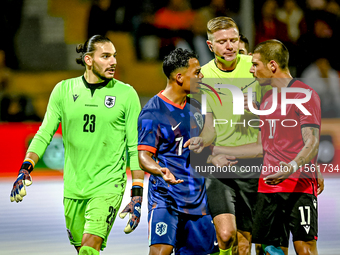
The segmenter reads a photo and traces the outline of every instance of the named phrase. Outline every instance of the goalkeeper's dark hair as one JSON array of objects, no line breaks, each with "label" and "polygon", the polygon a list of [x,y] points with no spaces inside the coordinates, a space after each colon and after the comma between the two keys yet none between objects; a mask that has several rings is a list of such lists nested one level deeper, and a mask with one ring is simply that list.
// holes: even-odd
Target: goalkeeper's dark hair
[{"label": "goalkeeper's dark hair", "polygon": [[89,54],[93,54],[93,52],[97,49],[96,46],[96,45],[100,43],[104,43],[109,42],[113,44],[111,40],[101,35],[95,35],[90,38],[83,44],[78,44],[76,48],[76,52],[81,54],[82,55],[78,58],[76,58],[77,65],[78,64],[85,66],[85,62],[84,59],[85,55]]},{"label": "goalkeeper's dark hair", "polygon": [[179,48],[175,49],[170,54],[164,58],[163,65],[163,71],[167,78],[170,78],[171,73],[172,73],[179,68],[185,67],[188,68],[189,66],[189,60],[193,58],[198,59],[198,58],[197,54],[191,51],[185,49]]}]

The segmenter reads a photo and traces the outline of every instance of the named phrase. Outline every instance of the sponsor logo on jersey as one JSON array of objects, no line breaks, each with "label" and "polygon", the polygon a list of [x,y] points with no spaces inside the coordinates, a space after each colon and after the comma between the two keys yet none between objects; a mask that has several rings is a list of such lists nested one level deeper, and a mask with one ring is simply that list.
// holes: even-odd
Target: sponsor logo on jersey
[{"label": "sponsor logo on jersey", "polygon": [[73,97],[74,103],[76,101],[79,96],[78,94],[74,94]]},{"label": "sponsor logo on jersey", "polygon": [[167,232],[167,224],[163,222],[159,222],[156,224],[156,228],[155,233],[160,236],[165,235]]},{"label": "sponsor logo on jersey", "polygon": [[105,102],[104,102],[106,107],[108,108],[112,108],[115,104],[116,97],[112,96],[106,96],[105,98]]},{"label": "sponsor logo on jersey", "polygon": [[203,122],[203,118],[201,114],[199,112],[195,112],[197,113],[194,113],[194,116],[198,125],[199,125],[200,129],[202,129],[204,124]]}]

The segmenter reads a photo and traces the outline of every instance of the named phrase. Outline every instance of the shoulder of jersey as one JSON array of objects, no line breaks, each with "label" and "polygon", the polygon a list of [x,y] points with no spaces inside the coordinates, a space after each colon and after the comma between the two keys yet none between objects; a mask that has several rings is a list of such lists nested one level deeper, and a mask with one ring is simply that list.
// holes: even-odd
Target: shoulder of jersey
[{"label": "shoulder of jersey", "polygon": [[152,97],[145,105],[142,110],[145,111],[151,111],[158,110],[159,108],[159,102],[160,98],[156,95]]},{"label": "shoulder of jersey", "polygon": [[116,84],[118,84],[129,87],[133,87],[131,85],[123,82],[119,80],[113,78],[112,81],[113,82]]},{"label": "shoulder of jersey", "polygon": [[243,61],[244,61],[248,63],[252,63],[252,56],[249,55],[239,54],[240,59]]},{"label": "shoulder of jersey", "polygon": [[293,82],[291,87],[303,88],[312,90],[314,91],[310,86],[303,82],[297,79],[294,79],[294,82]]},{"label": "shoulder of jersey", "polygon": [[112,81],[109,82],[114,84],[114,86],[118,86],[124,88],[130,88],[134,89],[132,85],[125,83],[119,80],[113,78]]},{"label": "shoulder of jersey", "polygon": [[188,103],[194,107],[198,109],[201,109],[201,103],[197,100],[193,98],[189,97],[187,97],[187,103]]},{"label": "shoulder of jersey", "polygon": [[204,70],[205,70],[209,69],[215,66],[214,61],[214,59],[213,59],[201,67],[202,72]]},{"label": "shoulder of jersey", "polygon": [[81,81],[82,80],[82,76],[78,76],[80,77],[69,78],[69,79],[62,80],[56,85],[66,85],[68,83],[72,84],[72,83]]},{"label": "shoulder of jersey", "polygon": [[[307,84],[297,79],[296,79],[294,83],[292,84],[295,85],[291,87],[298,87],[306,89],[313,92],[314,95],[318,95],[316,91],[311,87]],[[299,84],[296,84],[297,83]]]}]

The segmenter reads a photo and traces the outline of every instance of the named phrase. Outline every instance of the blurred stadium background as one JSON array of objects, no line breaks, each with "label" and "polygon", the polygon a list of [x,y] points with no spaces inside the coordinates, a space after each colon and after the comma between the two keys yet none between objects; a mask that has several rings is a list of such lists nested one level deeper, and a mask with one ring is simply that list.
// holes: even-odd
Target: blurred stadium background
[{"label": "blurred stadium background", "polygon": [[[164,88],[167,79],[163,76],[160,58],[173,47],[190,47],[199,53],[202,65],[212,57],[204,44],[206,19],[211,15],[229,15],[238,22],[241,32],[249,38],[250,49],[259,41],[275,37],[285,42],[289,47],[291,54],[291,72],[297,77],[304,77],[304,72],[320,73],[318,81],[326,83],[319,94],[324,105],[319,158],[319,163],[328,164],[325,175],[325,191],[319,198],[319,254],[339,254],[340,226],[339,212],[340,202],[338,193],[340,154],[340,136],[338,130],[340,126],[340,111],[339,102],[340,94],[338,50],[340,8],[337,0],[243,0],[239,1],[215,0],[178,1],[174,0],[147,0],[143,1],[129,0],[121,2],[105,0],[2,0],[0,4],[1,37],[0,43],[0,154],[3,158],[0,174],[0,254],[76,254],[68,243],[63,216],[62,197],[62,183],[63,149],[60,128],[44,156],[33,173],[33,186],[28,188],[28,195],[23,203],[15,204],[9,201],[10,190],[29,143],[39,126],[44,115],[50,93],[55,85],[61,80],[81,75],[84,68],[75,64],[76,53],[75,48],[78,43],[84,43],[88,36],[94,33],[105,33],[113,42],[118,52],[116,78],[132,85],[138,92],[142,105],[152,96]],[[126,220],[117,219],[104,254],[148,254],[146,197],[143,206],[142,220],[137,230],[132,235],[124,235],[123,230]],[[164,26],[160,12],[161,8],[178,9],[192,19],[184,19],[179,13],[179,18],[182,22],[177,28]],[[175,33],[178,29],[190,34],[190,38],[181,38],[182,33]],[[267,29],[270,24],[275,24],[274,32]],[[172,38],[164,38],[164,31],[171,34]],[[123,204],[129,199],[126,193]],[[295,252],[290,248],[290,255]]]}]

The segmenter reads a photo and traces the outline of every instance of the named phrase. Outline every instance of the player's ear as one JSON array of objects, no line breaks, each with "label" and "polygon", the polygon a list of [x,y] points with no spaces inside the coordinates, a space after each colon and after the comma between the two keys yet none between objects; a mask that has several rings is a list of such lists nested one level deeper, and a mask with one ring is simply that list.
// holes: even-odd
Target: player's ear
[{"label": "player's ear", "polygon": [[212,42],[209,40],[206,41],[206,42],[210,51],[213,52]]},{"label": "player's ear", "polygon": [[88,54],[84,56],[84,60],[85,62],[88,66],[92,66],[92,57]]},{"label": "player's ear", "polygon": [[268,63],[268,67],[271,71],[271,72],[275,73],[276,72],[278,68],[278,63],[277,65],[276,61],[272,60]]},{"label": "player's ear", "polygon": [[176,73],[175,78],[177,82],[177,83],[182,84],[183,82],[183,77],[182,73]]}]

